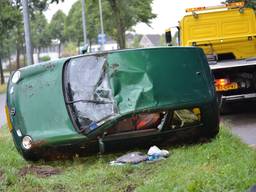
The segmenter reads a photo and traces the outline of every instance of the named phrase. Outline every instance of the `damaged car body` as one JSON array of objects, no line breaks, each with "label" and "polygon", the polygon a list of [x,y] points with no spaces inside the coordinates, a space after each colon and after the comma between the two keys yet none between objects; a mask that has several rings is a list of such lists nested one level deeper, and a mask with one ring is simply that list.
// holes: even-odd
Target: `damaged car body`
[{"label": "damaged car body", "polygon": [[[59,148],[86,151],[105,151],[107,146],[118,146],[123,144],[134,145],[139,142],[154,144],[158,142],[166,142],[174,138],[180,133],[189,133],[187,137],[203,137],[212,138],[218,133],[219,125],[218,105],[212,76],[206,59],[201,49],[189,47],[185,48],[175,47],[126,50],[83,55],[35,65],[23,68],[13,74],[9,81],[8,86],[6,112],[9,129],[12,134],[15,146],[25,159],[32,160],[43,156],[52,148]],[[191,129],[198,134],[190,134]]]}]

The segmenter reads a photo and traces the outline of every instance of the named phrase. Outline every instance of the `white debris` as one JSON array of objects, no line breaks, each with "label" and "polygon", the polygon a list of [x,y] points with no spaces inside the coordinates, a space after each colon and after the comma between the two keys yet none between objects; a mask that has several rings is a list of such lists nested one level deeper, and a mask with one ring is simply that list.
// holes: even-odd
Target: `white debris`
[{"label": "white debris", "polygon": [[168,157],[169,155],[169,151],[166,150],[162,150],[157,147],[158,146],[152,146],[154,147],[150,147],[150,149],[149,149],[147,154],[150,156],[155,156],[164,157]]}]

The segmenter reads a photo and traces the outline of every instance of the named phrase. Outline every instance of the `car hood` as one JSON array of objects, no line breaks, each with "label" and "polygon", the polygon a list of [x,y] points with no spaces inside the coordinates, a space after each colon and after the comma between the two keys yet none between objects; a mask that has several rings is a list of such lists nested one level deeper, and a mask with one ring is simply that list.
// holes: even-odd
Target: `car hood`
[{"label": "car hood", "polygon": [[9,81],[7,97],[7,103],[10,110],[15,110],[15,114],[11,115],[12,123],[17,132],[18,129],[19,135],[28,135],[32,137],[34,141],[48,139],[48,138],[65,140],[64,136],[70,138],[79,136],[74,129],[67,112],[62,89],[62,77],[63,65],[69,59],[60,59],[62,60],[38,64],[20,69],[21,75],[19,82],[15,84]]}]

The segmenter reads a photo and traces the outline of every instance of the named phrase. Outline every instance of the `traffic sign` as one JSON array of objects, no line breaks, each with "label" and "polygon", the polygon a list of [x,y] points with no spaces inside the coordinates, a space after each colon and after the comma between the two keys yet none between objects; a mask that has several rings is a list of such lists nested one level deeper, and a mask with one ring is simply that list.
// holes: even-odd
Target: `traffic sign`
[{"label": "traffic sign", "polygon": [[107,40],[106,34],[98,34],[98,44],[105,44]]}]

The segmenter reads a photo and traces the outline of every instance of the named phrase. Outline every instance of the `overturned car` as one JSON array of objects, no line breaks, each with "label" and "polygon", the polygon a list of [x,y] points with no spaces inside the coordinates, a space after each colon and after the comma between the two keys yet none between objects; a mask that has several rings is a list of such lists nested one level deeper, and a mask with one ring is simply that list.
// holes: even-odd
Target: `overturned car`
[{"label": "overturned car", "polygon": [[15,146],[25,159],[30,160],[42,158],[52,149],[63,151],[69,150],[74,153],[78,151],[88,152],[97,151],[104,152],[108,146],[115,147],[125,145],[136,146],[141,143],[155,144],[159,142],[168,142],[169,140],[205,137],[209,138],[213,137],[218,133],[219,123],[218,108],[213,80],[207,61],[201,49],[189,47],[185,48],[175,47],[127,50],[84,55],[47,62],[23,68],[15,72],[11,77],[8,84],[6,112],[9,130],[12,134]]}]

